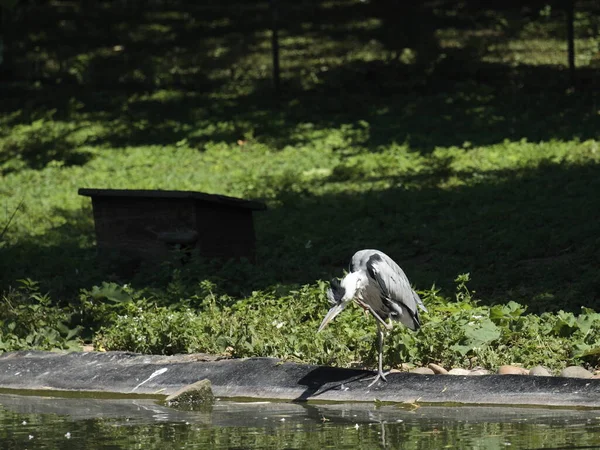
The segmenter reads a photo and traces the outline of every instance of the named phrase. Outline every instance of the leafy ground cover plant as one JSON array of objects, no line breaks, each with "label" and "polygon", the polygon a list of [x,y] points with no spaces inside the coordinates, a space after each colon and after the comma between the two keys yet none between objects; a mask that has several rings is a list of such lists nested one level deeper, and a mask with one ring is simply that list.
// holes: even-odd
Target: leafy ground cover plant
[{"label": "leafy ground cover plant", "polygon": [[75,349],[80,347],[81,342],[79,338],[81,327],[73,326],[71,322],[72,313],[66,309],[59,308],[53,305],[49,296],[40,292],[38,283],[29,279],[19,280],[19,286],[0,295],[0,351],[7,351],[24,350],[33,348],[45,350],[64,349]]},{"label": "leafy ground cover plant", "polygon": [[[145,353],[173,353],[204,352],[230,355],[235,357],[267,356],[317,364],[332,364],[342,366],[373,366],[375,362],[375,326],[373,320],[358,308],[352,308],[337,319],[335,326],[317,335],[316,330],[327,308],[324,291],[326,283],[320,282],[313,285],[306,285],[281,297],[268,292],[255,292],[249,297],[234,303],[227,295],[219,296],[211,293],[203,298],[195,297],[181,305],[161,306],[154,300],[127,314],[115,314],[94,338],[95,346],[108,350],[123,349]],[[573,364],[586,364],[597,367],[600,348],[600,314],[586,308],[578,315],[561,311],[539,315],[527,314],[525,307],[514,302],[490,307],[479,304],[467,287],[469,277],[466,273],[457,278],[457,288],[454,298],[445,297],[435,288],[421,292],[430,312],[424,315],[422,328],[416,334],[398,326],[392,331],[385,357],[388,364],[397,367],[404,363],[423,365],[433,362],[449,367],[481,367],[492,369],[504,364],[544,365],[554,370]],[[189,302],[198,306],[190,310]]]},{"label": "leafy ground cover plant", "polygon": [[[316,330],[328,306],[325,297],[326,282],[301,286],[282,295],[272,291],[255,291],[247,298],[237,299],[219,290],[213,282],[206,280],[188,288],[188,297],[180,298],[181,291],[174,289],[169,292],[136,291],[129,286],[106,282],[80,293],[78,302],[66,308],[54,307],[48,295],[40,293],[38,283],[23,279],[19,288],[2,295],[1,350],[79,348],[83,341],[92,339],[96,350],[123,350],[151,354],[169,354],[203,352],[238,357],[261,356],[317,364],[330,364],[347,367],[370,367],[376,363],[375,323],[361,308],[351,308],[337,319],[334,326],[317,335]],[[422,328],[415,333],[398,326],[390,334],[385,356],[387,364],[397,368],[406,363],[419,366],[433,362],[448,367],[481,367],[491,369],[504,364],[543,365],[555,371],[573,363],[597,367],[600,362],[600,314],[584,307],[579,314],[561,311],[539,315],[526,313],[526,307],[514,302],[490,307],[479,303],[468,288],[469,274],[462,274],[456,280],[456,291],[453,297],[447,297],[436,287],[419,292],[430,310],[424,315]]]}]

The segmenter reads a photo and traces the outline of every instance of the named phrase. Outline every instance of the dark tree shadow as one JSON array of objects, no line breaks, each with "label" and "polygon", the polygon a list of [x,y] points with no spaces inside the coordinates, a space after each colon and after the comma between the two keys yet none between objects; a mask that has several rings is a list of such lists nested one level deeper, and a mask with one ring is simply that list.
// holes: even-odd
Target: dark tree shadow
[{"label": "dark tree shadow", "polygon": [[[596,238],[598,199],[594,193],[598,187],[598,166],[556,165],[550,163],[536,169],[492,173],[474,185],[445,190],[437,186],[438,175],[434,176],[430,187],[421,179],[422,189],[408,190],[401,187],[355,195],[349,194],[314,197],[282,192],[283,206],[267,212],[257,220],[259,258],[266,267],[276,267],[273,277],[302,283],[341,275],[354,251],[360,248],[379,248],[399,262],[417,288],[442,287],[450,295],[456,274],[469,272],[473,280],[471,286],[480,298],[492,303],[513,300],[527,303],[535,311],[565,309],[578,310],[581,305],[596,308],[600,306],[600,287],[595,275],[600,263],[600,244]],[[473,181],[479,174],[466,172],[454,174]],[[409,182],[406,178],[393,181]]]},{"label": "dark tree shadow", "polygon": [[42,236],[33,236],[22,238],[16,243],[0,243],[0,282],[3,290],[15,285],[16,280],[28,278],[41,282],[42,290],[48,290],[54,295],[54,299],[60,303],[67,301],[75,295],[81,287],[89,287],[94,283],[100,283],[110,271],[100,268],[95,256],[93,219],[90,207],[74,211],[61,209],[50,211],[49,215],[61,217],[65,220],[63,224],[50,230]]},{"label": "dark tree shadow", "polygon": [[[15,70],[32,83],[0,86],[0,110],[9,116],[4,122],[8,127],[45,119],[54,131],[46,137],[30,133],[0,152],[0,164],[19,153],[26,166],[38,169],[54,159],[69,164],[85,164],[93,156],[81,148],[89,144],[114,149],[135,145],[172,145],[180,141],[202,150],[207,141],[233,143],[249,134],[278,148],[303,143],[294,131],[305,122],[317,128],[339,127],[362,119],[369,123],[369,140],[361,144],[372,151],[391,143],[407,143],[413,148],[426,153],[439,146],[484,145],[525,138],[531,141],[598,137],[600,118],[597,113],[600,88],[597,68],[578,69],[580,91],[565,93],[569,75],[563,67],[489,62],[490,47],[502,49],[529,24],[535,23],[541,3],[493,2],[483,7],[479,1],[426,3],[382,0],[330,4],[309,0],[296,4],[279,2],[282,38],[316,37],[335,46],[315,46],[300,40],[282,44],[283,89],[278,103],[273,94],[269,68],[256,70],[256,62],[243,60],[248,54],[263,54],[258,36],[269,32],[270,16],[267,1],[240,6],[236,1],[207,5],[186,1],[159,1],[150,3],[134,0],[117,2],[35,3],[20,16],[16,39],[24,49],[38,48],[38,61],[24,51]],[[351,59],[352,50],[361,43],[374,41],[382,45],[391,56],[368,61]],[[473,36],[456,47],[442,47],[437,31],[442,28],[464,30]],[[214,93],[225,86],[232,90],[238,84],[241,93],[215,98]],[[403,61],[398,53],[408,48],[416,54],[414,63]],[[323,70],[319,60],[336,56],[342,61]],[[293,65],[298,50],[306,54],[307,64]],[[560,31],[546,27],[539,32],[559,39]],[[74,139],[80,126],[91,130],[84,138]],[[377,20],[378,26],[356,26],[358,21]],[[580,9],[592,15],[594,7],[581,3]],[[318,83],[306,83],[310,77],[318,77]],[[33,30],[44,30],[39,37]]]}]

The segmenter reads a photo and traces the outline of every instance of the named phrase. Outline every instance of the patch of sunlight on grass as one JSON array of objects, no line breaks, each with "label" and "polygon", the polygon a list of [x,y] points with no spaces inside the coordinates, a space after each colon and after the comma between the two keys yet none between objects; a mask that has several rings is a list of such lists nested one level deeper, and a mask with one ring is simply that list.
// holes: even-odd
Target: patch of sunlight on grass
[{"label": "patch of sunlight on grass", "polygon": [[[567,66],[567,43],[563,40],[559,40],[547,38],[545,39],[516,39],[500,44],[493,44],[488,47],[489,55],[483,57],[482,61],[489,62],[507,62],[532,65],[550,65]],[[575,43],[578,66],[584,66],[590,64],[595,54],[599,51],[598,42],[594,39],[577,39]]]}]

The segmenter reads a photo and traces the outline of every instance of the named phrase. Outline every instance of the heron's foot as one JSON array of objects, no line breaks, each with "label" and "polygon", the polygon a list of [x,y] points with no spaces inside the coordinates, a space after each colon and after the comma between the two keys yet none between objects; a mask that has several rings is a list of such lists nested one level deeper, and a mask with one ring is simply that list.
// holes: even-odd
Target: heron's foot
[{"label": "heron's foot", "polygon": [[380,380],[380,379],[386,382],[387,382],[386,376],[391,372],[387,371],[389,372],[378,371],[378,373],[375,377],[371,377],[359,380],[362,381],[373,381],[366,387],[370,387],[372,386]]},{"label": "heron's foot", "polygon": [[361,301],[362,300],[355,299],[356,303],[360,306],[367,311],[367,310],[371,312],[371,313],[374,317],[385,329],[389,331],[393,329],[393,325],[390,323],[385,322],[375,311],[371,306]]}]

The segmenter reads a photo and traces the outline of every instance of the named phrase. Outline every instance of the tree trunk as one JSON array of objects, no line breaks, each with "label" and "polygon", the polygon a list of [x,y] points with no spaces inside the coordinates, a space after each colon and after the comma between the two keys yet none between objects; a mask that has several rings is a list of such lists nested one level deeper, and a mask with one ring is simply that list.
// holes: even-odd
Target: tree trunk
[{"label": "tree trunk", "polygon": [[2,70],[4,61],[4,27],[3,22],[4,12],[2,7],[0,5],[0,70]]},{"label": "tree trunk", "polygon": [[273,71],[273,83],[275,95],[278,99],[280,90],[280,76],[279,53],[278,28],[277,0],[270,0],[270,6],[272,18],[272,49]]},{"label": "tree trunk", "polygon": [[575,72],[575,60],[574,25],[574,20],[575,0],[565,0],[566,2],[567,33],[568,47],[568,63],[569,71],[570,87],[575,88],[576,81]]},{"label": "tree trunk", "polygon": [[5,79],[10,77],[11,70],[10,43],[9,20],[9,11],[0,5],[0,79]]}]

